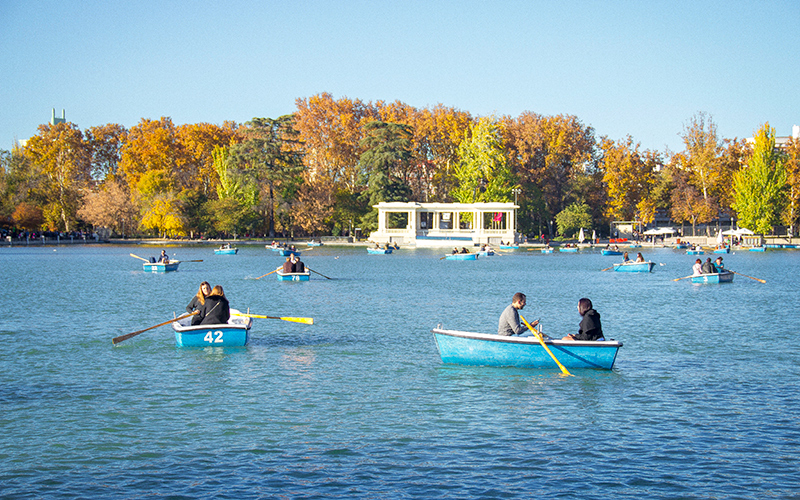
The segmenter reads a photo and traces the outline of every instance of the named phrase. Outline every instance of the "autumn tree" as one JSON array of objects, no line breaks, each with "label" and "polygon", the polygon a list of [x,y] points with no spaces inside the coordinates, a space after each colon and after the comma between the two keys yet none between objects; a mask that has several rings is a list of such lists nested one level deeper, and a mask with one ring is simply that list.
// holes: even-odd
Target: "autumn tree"
[{"label": "autumn tree", "polygon": [[219,180],[217,188],[217,199],[208,201],[206,212],[210,214],[211,224],[217,231],[229,234],[235,234],[241,232],[255,222],[255,214],[252,208],[257,204],[259,197],[259,188],[254,178],[246,174],[236,167],[230,159],[229,149],[217,146],[212,153],[214,169]]},{"label": "autumn tree", "polygon": [[670,197],[671,208],[670,215],[673,220],[681,223],[690,222],[692,226],[692,235],[696,235],[696,224],[710,220],[714,213],[712,208],[703,197],[701,192],[696,188],[691,179],[691,174],[681,167],[686,161],[681,158],[682,154],[676,154],[668,166],[669,172],[674,185]]},{"label": "autumn tree", "polygon": [[757,234],[767,234],[772,231],[772,226],[778,223],[786,203],[785,194],[787,186],[787,174],[785,166],[785,155],[775,148],[775,130],[766,123],[755,133],[753,153],[747,166],[737,172],[733,177],[734,193],[733,208],[736,210],[740,225],[753,231]]},{"label": "autumn tree", "polygon": [[66,122],[53,125],[48,124],[40,125],[38,134],[27,141],[24,150],[31,162],[39,167],[47,180],[46,193],[47,200],[43,210],[46,225],[52,229],[72,230],[76,221],[77,212],[81,204],[82,193],[90,178],[90,160],[89,149],[79,128],[73,123]]},{"label": "autumn tree", "polygon": [[613,220],[638,220],[645,223],[653,222],[655,211],[655,204],[649,195],[655,183],[655,169],[659,162],[658,156],[648,151],[644,152],[639,151],[639,144],[634,144],[633,139],[629,136],[625,139],[615,142],[603,137],[601,141],[601,148],[603,152],[601,167],[607,191],[607,202],[606,215]]},{"label": "autumn tree", "polygon": [[89,149],[90,158],[91,178],[97,181],[102,181],[107,179],[116,175],[120,159],[122,146],[126,142],[127,134],[127,129],[121,125],[115,124],[109,124],[105,125],[90,127],[85,131],[85,139]]},{"label": "autumn tree", "polygon": [[187,124],[177,127],[177,139],[184,153],[184,162],[177,162],[176,179],[180,190],[189,189],[195,190],[207,197],[216,189],[218,179],[214,165],[214,158],[213,153],[216,148],[228,148],[237,142],[239,138],[236,133],[237,125],[233,122],[226,122],[221,126],[207,123]]},{"label": "autumn tree", "polygon": [[137,228],[140,218],[139,208],[132,201],[127,187],[123,182],[116,180],[109,180],[103,184],[101,189],[95,192],[90,192],[85,198],[83,206],[78,212],[79,217],[97,228],[102,227],[108,228],[117,234],[124,236]]},{"label": "autumn tree", "polygon": [[790,234],[794,234],[797,222],[800,215],[800,139],[794,137],[789,140],[786,148],[785,167],[787,180],[786,203],[785,208],[781,216],[782,222],[790,228]]},{"label": "autumn tree", "polygon": [[30,231],[34,231],[40,229],[45,220],[43,213],[41,208],[33,204],[25,202],[22,202],[16,207],[11,216],[12,220],[17,226]]}]

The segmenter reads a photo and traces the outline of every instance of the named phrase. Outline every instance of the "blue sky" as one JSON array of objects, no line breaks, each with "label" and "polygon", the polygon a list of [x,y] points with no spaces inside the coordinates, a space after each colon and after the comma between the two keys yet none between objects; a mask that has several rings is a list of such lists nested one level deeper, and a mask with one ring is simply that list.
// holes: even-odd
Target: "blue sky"
[{"label": "blue sky", "polygon": [[0,0],[0,149],[10,149],[15,139],[26,139],[50,118],[52,107],[83,129],[114,122],[131,128],[143,118],[171,117],[176,124],[249,120],[254,117],[275,117],[295,111],[295,100],[323,92],[369,101],[399,101],[420,108],[442,104],[480,115],[517,115],[527,110],[545,115],[572,114],[597,132],[615,140],[630,135],[646,149],[681,151],[681,131],[696,112],[710,113],[722,138],[748,137],[766,121],[776,128],[777,135],[791,135],[792,124],[800,124],[800,1],[772,1],[470,1],[183,1]]}]

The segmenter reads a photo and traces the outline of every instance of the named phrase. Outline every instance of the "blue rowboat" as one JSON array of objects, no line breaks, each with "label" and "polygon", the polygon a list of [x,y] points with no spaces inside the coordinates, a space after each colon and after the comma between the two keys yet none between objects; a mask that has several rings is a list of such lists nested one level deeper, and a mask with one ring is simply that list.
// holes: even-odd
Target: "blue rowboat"
[{"label": "blue rowboat", "polygon": [[226,324],[212,324],[191,326],[191,317],[183,318],[172,323],[178,347],[220,347],[245,346],[249,339],[249,331],[252,325],[252,318],[241,316],[240,310],[230,309],[230,318]]},{"label": "blue rowboat", "polygon": [[502,245],[502,243],[499,247],[501,248],[499,249],[519,249],[519,246],[517,245]]},{"label": "blue rowboat", "polygon": [[727,248],[722,248],[714,249],[713,252],[715,254],[726,254],[730,252],[730,249],[726,247]]},{"label": "blue rowboat", "polygon": [[321,242],[309,241],[311,242],[307,242],[307,246],[313,247],[316,246],[321,246],[324,244],[320,241]]},{"label": "blue rowboat", "polygon": [[703,284],[708,284],[729,283],[733,281],[734,273],[728,271],[724,271],[720,273],[703,274],[696,276],[692,276],[692,283]]},{"label": "blue rowboat", "polygon": [[765,252],[765,247],[761,246],[763,247],[753,247],[749,248],[749,251],[754,252]]},{"label": "blue rowboat", "polygon": [[367,248],[368,253],[371,254],[391,254],[393,249],[389,248],[390,249],[387,249]]},{"label": "blue rowboat", "polygon": [[705,251],[701,250],[687,250],[686,254],[689,255],[703,255]]},{"label": "blue rowboat", "polygon": [[487,256],[491,256],[495,255],[495,252],[491,250],[486,250],[484,251],[480,251],[476,253],[479,254],[477,255],[486,257]]},{"label": "blue rowboat", "polygon": [[764,247],[769,248],[774,248],[778,249],[781,248],[785,248],[785,246],[780,244],[765,244]]},{"label": "blue rowboat", "polygon": [[279,281],[309,281],[310,277],[310,270],[307,269],[305,272],[299,273],[284,273],[281,269],[276,272]]},{"label": "blue rowboat", "polygon": [[622,255],[622,252],[620,251],[603,249],[601,252],[602,255],[606,256],[610,255],[617,256]]},{"label": "blue rowboat", "polygon": [[631,244],[627,247],[632,248],[640,248],[643,246],[640,244]]},{"label": "blue rowboat", "polygon": [[466,254],[449,254],[445,255],[447,260],[477,260],[478,254],[474,253],[468,253]]},{"label": "blue rowboat", "polygon": [[578,248],[576,247],[571,247],[567,248],[559,248],[559,251],[562,252],[576,253],[578,252]]},{"label": "blue rowboat", "polygon": [[687,249],[688,247],[688,243],[677,243],[675,246],[676,249]]},{"label": "blue rowboat", "polygon": [[651,272],[656,263],[652,262],[647,262],[635,262],[617,263],[613,264],[614,268],[614,271],[621,272]]},{"label": "blue rowboat", "polygon": [[154,263],[143,263],[143,270],[146,272],[163,273],[167,272],[176,271],[181,261],[172,260],[167,263],[160,262]]},{"label": "blue rowboat", "polygon": [[541,251],[541,253],[553,253],[553,249],[551,248],[542,248]]},{"label": "blue rowboat", "polygon": [[293,255],[300,256],[301,252],[296,250],[294,251],[287,249],[280,249],[279,252],[281,256],[288,256]]},{"label": "blue rowboat", "polygon": [[782,248],[790,249],[794,249],[798,248],[798,245],[792,244],[784,244],[783,243]]},{"label": "blue rowboat", "polygon": [[[443,363],[464,365],[533,368],[551,368],[558,369],[557,365],[535,337],[517,337],[449,330],[438,327],[432,330]],[[612,369],[619,349],[623,344],[617,341],[568,341],[551,339],[544,341],[558,360],[567,368],[589,368]]]},{"label": "blue rowboat", "polygon": [[214,252],[217,255],[234,255],[238,253],[238,248],[218,248],[220,249],[215,249]]}]

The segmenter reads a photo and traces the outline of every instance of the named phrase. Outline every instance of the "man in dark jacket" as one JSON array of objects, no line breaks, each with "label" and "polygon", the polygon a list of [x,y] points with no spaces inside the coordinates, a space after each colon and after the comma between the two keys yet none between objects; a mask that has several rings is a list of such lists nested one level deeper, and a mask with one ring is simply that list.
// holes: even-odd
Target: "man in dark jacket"
[{"label": "man in dark jacket", "polygon": [[706,259],[706,261],[702,264],[701,269],[702,273],[706,274],[710,274],[717,273],[717,271],[714,265],[711,261],[710,257]]}]

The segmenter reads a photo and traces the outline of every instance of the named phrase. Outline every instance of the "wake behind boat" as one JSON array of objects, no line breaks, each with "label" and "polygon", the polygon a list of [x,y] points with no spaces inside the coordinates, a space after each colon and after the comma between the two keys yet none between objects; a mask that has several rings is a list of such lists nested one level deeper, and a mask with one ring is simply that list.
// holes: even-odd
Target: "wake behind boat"
[{"label": "wake behind boat", "polygon": [[[558,368],[553,360],[535,337],[520,337],[450,330],[437,327],[432,330],[443,363],[464,365],[533,368]],[[544,342],[566,368],[587,368],[612,369],[619,349],[623,344],[617,341],[576,341],[549,339]]]}]

